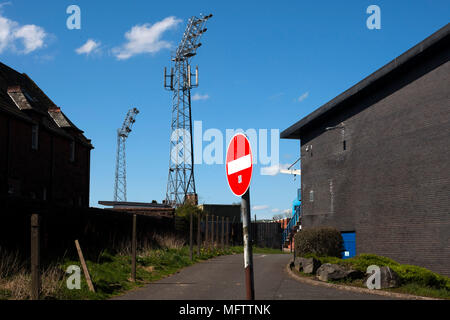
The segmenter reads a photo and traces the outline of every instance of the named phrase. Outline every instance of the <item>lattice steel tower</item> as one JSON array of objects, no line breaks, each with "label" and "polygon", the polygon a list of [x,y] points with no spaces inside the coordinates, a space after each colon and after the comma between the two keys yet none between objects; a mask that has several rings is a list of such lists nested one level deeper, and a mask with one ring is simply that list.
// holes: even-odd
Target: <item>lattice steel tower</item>
[{"label": "lattice steel tower", "polygon": [[[207,20],[211,18],[212,14],[211,15],[190,18],[182,39],[171,60],[172,64],[170,75],[164,68],[164,87],[169,90],[173,91],[172,106],[171,136],[170,143],[170,157],[169,172],[166,196],[167,203],[173,206],[178,206],[184,203],[187,197],[193,195],[196,199],[196,192],[194,174],[194,161],[192,135],[191,100],[190,90],[198,85],[198,67],[196,67],[195,75],[191,73],[190,59],[196,55],[196,51],[202,45],[199,41],[203,33],[207,30],[205,27]],[[195,83],[191,80],[195,77]]]},{"label": "lattice steel tower", "polygon": [[128,137],[130,132],[132,131],[132,127],[136,120],[136,117],[139,112],[138,108],[134,108],[129,110],[124,121],[122,126],[117,132],[117,148],[116,165],[115,180],[114,197],[114,201],[127,201],[126,178],[126,141]]}]

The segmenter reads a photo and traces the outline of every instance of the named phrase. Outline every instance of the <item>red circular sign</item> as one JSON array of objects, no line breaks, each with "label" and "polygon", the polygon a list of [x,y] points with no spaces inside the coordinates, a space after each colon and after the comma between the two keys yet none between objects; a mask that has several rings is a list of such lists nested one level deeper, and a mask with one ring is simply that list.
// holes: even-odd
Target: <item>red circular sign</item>
[{"label": "red circular sign", "polygon": [[241,133],[237,133],[231,140],[228,146],[226,158],[226,169],[228,185],[233,193],[237,196],[242,196],[249,188],[251,180],[253,168],[252,154],[249,141],[245,135]]}]

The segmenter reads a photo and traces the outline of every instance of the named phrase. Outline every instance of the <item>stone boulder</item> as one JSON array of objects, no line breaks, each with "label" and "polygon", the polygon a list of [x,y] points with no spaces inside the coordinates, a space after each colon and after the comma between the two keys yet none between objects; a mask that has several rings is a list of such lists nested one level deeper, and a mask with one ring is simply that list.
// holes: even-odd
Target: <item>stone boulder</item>
[{"label": "stone boulder", "polygon": [[343,279],[347,277],[349,271],[342,267],[336,264],[325,263],[319,267],[316,273],[317,278],[321,281],[338,280]]},{"label": "stone boulder", "polygon": [[298,271],[301,269],[301,262],[297,256],[294,261],[294,269]]},{"label": "stone boulder", "polygon": [[315,274],[321,265],[320,261],[316,260],[318,259],[310,258],[298,258],[299,262],[299,268],[298,270],[306,274]]},{"label": "stone boulder", "polygon": [[353,280],[360,279],[364,279],[365,275],[364,272],[357,270],[356,270],[350,269],[352,270],[348,270],[347,273],[346,278],[349,278]]},{"label": "stone boulder", "polygon": [[294,258],[293,257],[290,261],[289,265],[290,269],[294,269],[298,271],[300,267],[300,261],[298,257]]},{"label": "stone boulder", "polygon": [[400,283],[400,279],[397,273],[391,269],[387,266],[382,266],[381,268],[380,266],[381,280],[381,287],[382,289],[387,288],[393,288],[398,287]]},{"label": "stone boulder", "polygon": [[[380,268],[380,289],[393,288],[398,287],[400,284],[400,279],[397,273],[387,266],[383,266],[381,267]],[[368,278],[371,276],[370,274],[365,277],[364,282],[365,283],[367,283]]]},{"label": "stone boulder", "polygon": [[295,265],[295,260],[297,259],[291,258],[289,264],[290,269],[293,269]]}]

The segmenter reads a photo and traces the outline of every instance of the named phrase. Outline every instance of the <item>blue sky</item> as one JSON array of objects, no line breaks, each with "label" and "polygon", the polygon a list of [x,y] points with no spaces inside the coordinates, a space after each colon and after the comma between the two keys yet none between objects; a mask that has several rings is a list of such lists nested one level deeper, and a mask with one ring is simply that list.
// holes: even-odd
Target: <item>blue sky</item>
[{"label": "blue sky", "polygon": [[[129,108],[136,106],[141,110],[127,144],[128,201],[162,200],[165,196],[169,163],[170,111],[171,93],[164,90],[162,84],[163,67],[169,66],[170,54],[180,40],[188,18],[201,13],[214,13],[197,55],[192,62],[200,66],[200,86],[192,92],[208,98],[193,102],[193,120],[203,120],[203,128],[232,129],[236,128],[275,129],[283,130],[350,87],[449,22],[450,2],[433,0],[409,1],[233,1],[35,1],[14,0],[0,2],[0,61],[31,77],[93,142],[91,169],[91,205],[96,207],[99,200],[112,200],[116,149],[116,132]],[[257,165],[253,178],[251,192],[252,213],[261,218],[269,218],[291,207],[301,180],[288,175],[261,176]],[[241,200],[229,192],[223,165],[197,165],[196,170],[196,183],[201,203],[232,203]],[[281,140],[280,145],[280,163],[291,164],[299,158],[299,141]],[[68,30],[66,8],[73,3],[81,7],[81,30]],[[373,3],[381,8],[381,30],[368,30],[366,8]],[[154,42],[148,40],[157,32]],[[150,28],[160,21],[159,28]],[[135,30],[126,39],[126,33]]]}]

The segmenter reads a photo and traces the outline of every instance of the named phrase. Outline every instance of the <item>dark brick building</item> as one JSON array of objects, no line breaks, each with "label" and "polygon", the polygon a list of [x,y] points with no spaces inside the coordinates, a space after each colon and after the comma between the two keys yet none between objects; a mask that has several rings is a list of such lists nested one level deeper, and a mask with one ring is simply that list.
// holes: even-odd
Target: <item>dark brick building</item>
[{"label": "dark brick building", "polygon": [[422,266],[442,274],[450,275],[450,46],[450,26],[449,24],[334,99],[282,132],[281,137],[287,139],[299,139],[301,143],[302,197],[302,227],[307,228],[315,226],[336,226],[340,231],[355,233],[356,253],[373,253],[390,257],[400,262]]},{"label": "dark brick building", "polygon": [[66,116],[26,74],[21,74],[0,62],[0,199],[33,200],[79,207],[89,207],[90,154],[92,147],[91,143],[83,134]]}]

